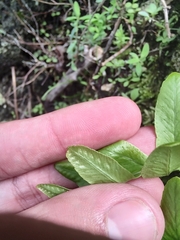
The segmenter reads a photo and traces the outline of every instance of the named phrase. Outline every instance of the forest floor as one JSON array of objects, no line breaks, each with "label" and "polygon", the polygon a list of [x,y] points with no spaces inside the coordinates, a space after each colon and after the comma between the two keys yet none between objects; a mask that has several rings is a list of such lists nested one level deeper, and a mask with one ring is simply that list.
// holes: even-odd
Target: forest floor
[{"label": "forest floor", "polygon": [[[155,0],[142,1],[132,0],[100,0],[56,1],[52,0],[48,1],[37,0],[31,2],[20,0],[14,5],[14,1],[7,0],[2,3],[2,16],[0,24],[0,34],[1,40],[0,51],[8,44],[15,46],[19,49],[19,60],[5,66],[0,62],[0,121],[6,121],[27,118],[39,115],[77,103],[110,96],[122,96],[129,97],[137,103],[143,113],[143,125],[153,124],[155,103],[159,89],[164,79],[172,72],[180,70],[180,27],[180,20],[179,16],[180,8],[180,2],[171,0],[167,1]],[[8,24],[7,12],[14,24],[13,29],[7,29]]]}]

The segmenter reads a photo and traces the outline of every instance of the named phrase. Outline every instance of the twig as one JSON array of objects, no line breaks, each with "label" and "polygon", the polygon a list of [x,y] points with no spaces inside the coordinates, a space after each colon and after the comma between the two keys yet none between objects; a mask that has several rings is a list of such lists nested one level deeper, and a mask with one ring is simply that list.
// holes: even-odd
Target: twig
[{"label": "twig", "polygon": [[52,5],[58,5],[56,6],[61,5],[69,5],[69,6],[72,4],[68,3],[58,3],[53,0],[50,1],[52,2],[48,2],[41,0],[34,0],[32,1],[37,1],[45,4]]},{"label": "twig", "polygon": [[111,56],[103,62],[102,61],[102,66],[104,66],[109,62],[116,58],[117,56],[121,54],[132,44],[133,36],[133,34],[130,26],[127,22],[128,29],[130,33],[130,39],[128,43],[122,48],[117,52]]},{"label": "twig", "polygon": [[[116,22],[114,26],[114,28],[111,33],[109,37],[109,39],[107,43],[106,47],[104,51],[104,55],[108,52],[110,47],[111,47],[112,42],[116,32],[121,22],[123,16],[123,12],[121,11],[120,15]],[[122,6],[124,6],[127,0],[123,0],[125,1],[122,3]]]},{"label": "twig", "polygon": [[[40,46],[42,51],[46,54],[48,54],[44,47],[44,46],[41,41],[39,35],[39,31],[37,27],[36,31],[26,20],[22,20],[16,13],[14,13],[17,18],[19,21],[25,28],[27,32],[28,33],[32,34],[35,38],[37,42],[38,42]],[[18,34],[16,31],[16,30],[13,31],[16,33],[17,36]],[[35,20],[33,21],[36,21],[35,16],[34,18]]]},{"label": "twig", "polygon": [[109,39],[104,50],[104,55],[108,52],[110,47],[111,47],[112,42],[118,28],[121,22],[121,19],[123,18],[119,17],[116,22],[114,26],[114,28],[110,34],[109,37]]},{"label": "twig", "polygon": [[165,0],[161,0],[162,6],[163,4],[163,9],[165,21],[165,25],[167,32],[168,38],[171,38],[171,33],[169,25],[169,24],[168,9],[171,7],[167,6],[166,1]]},{"label": "twig", "polygon": [[36,80],[36,78],[44,72],[47,68],[48,67],[42,67],[32,79],[25,83],[25,85],[28,85]]},{"label": "twig", "polygon": [[93,74],[94,75],[96,75],[99,71],[100,68],[102,64],[102,62],[105,58],[106,55],[109,50],[109,49],[111,46],[113,39],[118,28],[121,22],[121,19],[123,18],[119,17],[116,22],[114,26],[114,28],[111,32],[109,36],[109,39],[104,50],[104,52],[103,56],[97,66]]},{"label": "twig", "polygon": [[34,16],[32,12],[27,3],[23,0],[21,0],[24,5],[29,12],[34,22],[36,27],[36,31],[39,36],[39,27],[35,17]]},{"label": "twig", "polygon": [[[31,112],[32,114],[32,96],[30,86],[28,86],[28,98],[27,107],[28,117],[32,117]],[[25,112],[24,110],[23,112]]]},{"label": "twig", "polygon": [[17,92],[16,85],[16,80],[15,67],[11,67],[12,82],[13,89],[14,101],[14,109],[16,117],[16,119],[19,119],[18,112],[17,98],[17,94],[16,90]]},{"label": "twig", "polygon": [[[21,49],[21,50],[25,52],[33,58],[36,63],[37,61],[37,60],[31,52],[25,48],[21,46],[19,40],[13,36],[8,34],[6,35],[10,38],[6,40],[8,41],[6,42],[8,42],[15,45]],[[10,39],[12,40],[9,40]]]},{"label": "twig", "polygon": [[[40,46],[40,45],[39,43],[31,42],[26,42],[22,40],[18,40],[19,42],[20,43],[24,45],[35,46]],[[45,42],[41,43],[41,45],[45,45],[43,46],[50,45],[54,45],[52,46],[57,45],[62,45],[63,41],[61,42]]]},{"label": "twig", "polygon": [[[10,101],[11,100],[6,97],[6,102],[10,107],[14,108],[14,104]],[[20,113],[24,112],[19,108],[18,107],[18,112]]]},{"label": "twig", "polygon": [[101,66],[103,66],[103,63],[102,62],[104,59],[111,46],[113,40],[116,32],[120,24],[123,17],[124,12],[123,9],[124,9],[123,7],[126,3],[127,0],[124,0],[122,4],[121,10],[122,9],[118,18],[116,22],[115,23],[114,28],[110,34],[109,37],[109,39],[104,50],[104,54],[102,58],[98,64],[95,71],[93,75],[96,75],[98,72]]},{"label": "twig", "polygon": [[88,11],[89,15],[92,14],[91,4],[90,0],[88,0]]},{"label": "twig", "polygon": [[24,77],[23,83],[22,86],[23,87],[28,84],[26,82],[26,81],[28,77],[35,69],[39,67],[39,63],[37,63],[32,67],[31,67],[29,71],[28,71]]}]

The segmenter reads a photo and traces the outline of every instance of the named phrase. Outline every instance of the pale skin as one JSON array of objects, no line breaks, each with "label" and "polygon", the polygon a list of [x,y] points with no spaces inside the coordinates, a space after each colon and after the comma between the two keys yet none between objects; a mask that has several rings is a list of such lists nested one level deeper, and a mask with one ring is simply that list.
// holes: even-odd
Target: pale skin
[{"label": "pale skin", "polygon": [[[14,213],[20,216],[30,217],[34,219],[43,220],[60,225],[78,229],[116,239],[139,240],[143,239],[150,240],[161,240],[164,229],[164,219],[159,205],[161,200],[163,189],[163,185],[159,178],[151,179],[137,179],[125,184],[99,184],[76,189],[75,184],[61,176],[54,168],[54,163],[65,158],[65,154],[68,146],[80,144],[96,149],[98,149],[121,139],[127,140],[148,154],[155,148],[155,135],[152,127],[140,128],[141,120],[141,115],[139,110],[135,103],[128,99],[119,97],[111,97],[98,100],[79,104],[31,119],[14,121],[0,124],[0,214],[9,213]],[[73,190],[53,198],[49,199],[36,189],[36,185],[42,183],[55,183],[69,188],[73,188]],[[128,202],[129,206],[125,212],[121,220],[119,213],[123,214],[122,208],[118,204]],[[148,214],[144,217],[141,207],[147,206],[149,210]],[[129,229],[126,229],[126,217],[133,220],[132,225],[129,221]],[[152,225],[148,222],[147,218],[153,216]],[[141,220],[135,217],[141,213]],[[122,238],[118,237],[120,230]],[[136,227],[136,221],[138,221],[138,227]],[[117,222],[114,228],[114,221]],[[4,216],[0,215],[0,220]]]}]

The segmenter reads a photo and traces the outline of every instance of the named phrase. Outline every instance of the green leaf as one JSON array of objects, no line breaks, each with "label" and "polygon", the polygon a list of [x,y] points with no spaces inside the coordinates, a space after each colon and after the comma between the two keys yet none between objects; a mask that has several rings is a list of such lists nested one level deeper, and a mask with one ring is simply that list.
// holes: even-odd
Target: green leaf
[{"label": "green leaf", "polygon": [[136,65],[138,62],[139,64],[140,59],[138,58],[134,58],[127,60],[128,65],[129,64]]},{"label": "green leaf", "polygon": [[83,21],[87,20],[90,20],[91,19],[91,15],[85,15],[81,17],[80,20],[85,20]]},{"label": "green leaf", "polygon": [[41,184],[37,185],[37,188],[47,196],[50,198],[51,198],[65,192],[66,192],[70,190],[66,188],[58,185],[52,184]]},{"label": "green leaf", "polygon": [[73,166],[69,161],[65,160],[63,161],[61,161],[55,164],[55,169],[61,174],[65,177],[75,182],[79,187],[89,185],[77,172],[74,168]]},{"label": "green leaf", "polygon": [[165,219],[165,231],[162,240],[179,240],[180,238],[180,191],[180,178],[176,177],[170,179],[166,185],[164,190],[162,199],[161,206]]},{"label": "green leaf", "polygon": [[147,43],[145,43],[142,49],[140,56],[140,58],[144,60],[148,55],[149,53],[149,44]]},{"label": "green leaf", "polygon": [[140,63],[140,60],[137,54],[132,52],[130,54],[132,57],[132,59],[127,60],[127,63],[130,64],[136,65],[139,61]]},{"label": "green leaf", "polygon": [[130,91],[130,97],[132,100],[136,100],[139,96],[139,88],[134,88],[134,89]]},{"label": "green leaf", "polygon": [[122,182],[126,182],[134,178],[132,174],[124,168],[118,164],[115,160],[101,153],[87,147],[83,146],[73,146],[68,148],[68,150],[66,155],[68,159],[75,168],[75,169],[79,174],[82,177],[88,182],[91,184],[101,183]]},{"label": "green leaf", "polygon": [[173,142],[179,142],[180,140],[180,73],[171,73],[166,79],[163,83],[159,93],[155,109],[155,126],[157,139],[156,140],[156,144],[157,146],[168,143]]},{"label": "green leaf", "polygon": [[127,13],[132,14],[136,13],[135,12],[135,10],[130,8],[131,9],[126,9]]},{"label": "green leaf", "polygon": [[74,16],[69,16],[71,17],[68,17],[64,20],[68,21],[72,21],[78,19]]},{"label": "green leaf", "polygon": [[133,82],[139,82],[140,80],[140,78],[138,77],[134,77],[130,80]]},{"label": "green leaf", "polygon": [[126,8],[129,8],[133,5],[129,2],[127,2],[125,5]]},{"label": "green leaf", "polygon": [[136,9],[137,7],[138,9],[139,5],[138,3],[134,3],[133,5],[132,3],[132,8]]},{"label": "green leaf", "polygon": [[146,9],[145,10],[154,16],[155,15],[157,14],[160,9],[158,9],[156,5],[154,3],[150,3],[150,5],[146,7]]},{"label": "green leaf", "polygon": [[136,68],[136,72],[137,76],[139,76],[140,77],[142,73],[142,68],[141,63],[137,63],[136,66],[135,70]]},{"label": "green leaf", "polygon": [[75,16],[78,18],[80,17],[80,7],[78,2],[76,0],[73,5],[73,8]]},{"label": "green leaf", "polygon": [[149,155],[142,169],[142,177],[147,178],[156,177],[160,177],[169,175],[172,172],[176,170],[180,170],[180,142],[175,142],[173,143],[165,144],[158,147]]},{"label": "green leaf", "polygon": [[145,11],[141,11],[137,13],[139,14],[138,15],[145,17],[150,18],[149,14]]},{"label": "green leaf", "polygon": [[118,162],[122,167],[126,169],[133,174],[134,177],[140,177],[142,168],[146,160],[147,156],[148,155],[146,155],[133,145],[126,141],[122,140],[107,146],[99,150],[99,152],[103,153],[103,154],[112,158]]}]

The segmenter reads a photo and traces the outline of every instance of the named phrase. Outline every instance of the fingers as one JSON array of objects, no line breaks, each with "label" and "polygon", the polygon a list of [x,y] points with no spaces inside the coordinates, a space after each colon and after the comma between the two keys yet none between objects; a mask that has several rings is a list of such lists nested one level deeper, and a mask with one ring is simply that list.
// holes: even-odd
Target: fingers
[{"label": "fingers", "polygon": [[[144,127],[140,128],[138,132],[132,137],[129,139],[128,140],[128,141],[137,147],[142,151],[148,155],[154,150],[155,146],[155,139],[156,141],[155,135],[154,128],[149,126],[148,127]],[[140,179],[133,180],[128,183],[141,188],[148,192],[156,201],[160,204],[162,197],[164,186],[161,180],[158,178],[147,179],[139,178]]]},{"label": "fingers", "polygon": [[149,155],[154,149],[156,145],[156,139],[154,129],[154,127],[150,126],[146,127],[144,127],[140,128],[138,132],[130,138],[129,137],[128,141],[137,147],[146,154]]},{"label": "fingers", "polygon": [[38,184],[47,183],[57,184],[68,188],[72,188],[76,187],[75,183],[67,179],[60,174],[56,171],[53,165],[50,165],[40,168],[19,176],[9,179],[0,182],[0,214],[5,213],[15,213],[20,212],[33,206],[49,198],[40,192],[36,187]]},{"label": "fingers", "polygon": [[155,199],[145,191],[138,187],[127,184],[103,184],[99,185],[93,185],[73,190],[39,204],[32,208],[25,211],[21,215],[35,218],[41,220],[47,220],[57,224],[60,224],[96,234],[108,236],[113,239],[144,240],[160,240],[162,237],[164,229],[164,220],[163,215],[159,206]]},{"label": "fingers", "polygon": [[157,202],[160,205],[164,188],[164,186],[162,182],[159,178],[152,178],[148,179],[138,178],[140,179],[136,179],[129,182],[128,183],[134,186],[136,186],[144,190],[150,194]]},{"label": "fingers", "polygon": [[[44,167],[43,167],[10,179],[0,182],[0,190],[1,194],[0,203],[0,213],[7,212],[7,211],[16,213],[22,211],[31,207],[47,199],[47,197],[39,192],[39,190],[35,187],[39,184],[44,183],[51,183],[56,184],[70,188],[74,188],[75,186],[72,182],[66,179],[55,170],[53,165],[49,165]],[[151,151],[154,146],[154,142],[155,136],[152,128],[146,127],[143,128],[139,129],[139,131],[131,138],[128,141],[141,148],[141,150],[147,153]],[[157,202],[160,203],[162,195],[163,187],[162,182],[158,179],[143,179],[142,178],[128,182],[131,184],[139,187],[145,190],[154,197]],[[157,185],[158,183],[158,187],[153,187]],[[142,143],[147,143],[143,145]],[[6,206],[7,206],[8,204],[8,210]],[[161,191],[158,189],[162,189]]]},{"label": "fingers", "polygon": [[82,144],[94,148],[99,148],[121,139],[125,139],[129,138],[135,134],[139,128],[141,121],[141,114],[136,104],[127,98],[117,97],[111,97],[94,101],[83,103],[68,107],[64,109],[40,116],[32,119],[22,120],[0,124],[0,131],[0,180],[16,176],[64,158],[68,146],[73,145]]}]

